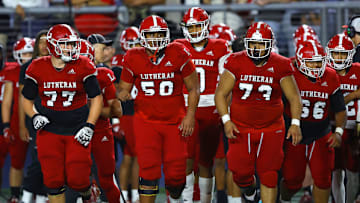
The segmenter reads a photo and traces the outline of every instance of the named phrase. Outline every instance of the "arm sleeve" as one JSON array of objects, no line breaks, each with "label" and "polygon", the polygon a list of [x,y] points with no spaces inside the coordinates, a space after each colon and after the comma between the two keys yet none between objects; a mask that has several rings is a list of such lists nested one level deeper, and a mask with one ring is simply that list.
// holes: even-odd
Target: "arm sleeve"
[{"label": "arm sleeve", "polygon": [[330,103],[332,111],[337,112],[335,113],[340,112],[346,110],[345,102],[344,101],[344,97],[342,92],[339,87],[331,96],[330,94]]},{"label": "arm sleeve", "polygon": [[25,74],[27,67],[28,69],[29,63],[26,63],[22,65],[20,70],[19,79],[19,84],[20,84],[24,85],[25,81]]},{"label": "arm sleeve", "polygon": [[119,67],[115,67],[113,68],[112,69],[112,70],[114,74],[116,79],[115,79],[114,83],[119,83],[120,82],[121,72],[122,74],[122,69]]},{"label": "arm sleeve", "polygon": [[285,77],[288,76],[293,75],[295,71],[295,69],[290,59],[287,59],[289,60],[285,60],[287,61],[283,63],[282,62],[283,66],[281,73],[279,73],[280,75],[280,80]]},{"label": "arm sleeve", "polygon": [[22,91],[23,96],[28,99],[30,100],[34,100],[37,97],[38,93],[38,85],[31,79],[28,78],[24,80],[24,87]]},{"label": "arm sleeve", "polygon": [[85,79],[84,86],[86,92],[89,98],[93,98],[101,94],[101,93],[100,89],[99,84],[95,76],[93,75],[91,76],[90,76]]}]

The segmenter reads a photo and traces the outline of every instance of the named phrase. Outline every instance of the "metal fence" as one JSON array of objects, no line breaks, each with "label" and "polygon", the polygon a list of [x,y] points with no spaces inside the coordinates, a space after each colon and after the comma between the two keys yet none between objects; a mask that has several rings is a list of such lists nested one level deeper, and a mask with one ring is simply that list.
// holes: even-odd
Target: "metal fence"
[{"label": "metal fence", "polygon": [[[335,34],[343,30],[342,25],[346,24],[350,16],[360,12],[360,1],[333,1],[331,2],[296,2],[284,4],[270,4],[262,7],[252,4],[227,4],[205,5],[198,5],[212,14],[212,21],[217,23],[222,22],[236,27],[235,32],[239,35],[244,32],[249,24],[255,20],[262,20],[270,24],[276,34],[280,53],[289,56],[293,55],[292,38],[292,34],[297,27],[303,23],[307,23],[313,26],[317,32],[323,45]],[[74,8],[59,3],[48,8],[33,8],[25,9],[26,13],[25,19],[19,19],[12,8],[0,8],[0,41],[7,41],[9,53],[11,53],[12,45],[18,38],[25,36],[34,37],[40,29],[46,29],[55,24],[60,23],[65,23],[74,24],[74,16],[91,13],[102,14],[110,16],[114,21],[118,22],[113,32],[107,34],[107,37],[117,41],[120,32],[127,26],[132,25],[130,21],[129,9],[123,6],[90,7]],[[158,13],[168,19],[173,39],[182,36],[180,29],[178,25],[180,21],[182,13],[192,6],[187,5],[160,5],[149,8],[151,13]],[[83,19],[95,28],[96,19]],[[83,33],[83,37],[87,36]]]}]

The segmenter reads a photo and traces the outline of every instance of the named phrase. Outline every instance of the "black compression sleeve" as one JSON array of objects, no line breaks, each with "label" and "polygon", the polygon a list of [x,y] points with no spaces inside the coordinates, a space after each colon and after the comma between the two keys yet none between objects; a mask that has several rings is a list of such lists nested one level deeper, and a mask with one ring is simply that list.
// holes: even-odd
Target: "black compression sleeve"
[{"label": "black compression sleeve", "polygon": [[100,87],[97,79],[96,76],[90,76],[85,80],[84,85],[85,90],[88,96],[88,98],[93,98],[101,94]]},{"label": "black compression sleeve", "polygon": [[37,97],[38,93],[38,85],[32,80],[28,78],[26,79],[25,79],[24,83],[24,87],[22,91],[22,93],[24,97],[30,100],[34,100]]},{"label": "black compression sleeve", "polygon": [[336,113],[339,112],[346,110],[346,108],[343,94],[341,90],[339,88],[335,93],[330,96],[330,103],[332,111]]}]

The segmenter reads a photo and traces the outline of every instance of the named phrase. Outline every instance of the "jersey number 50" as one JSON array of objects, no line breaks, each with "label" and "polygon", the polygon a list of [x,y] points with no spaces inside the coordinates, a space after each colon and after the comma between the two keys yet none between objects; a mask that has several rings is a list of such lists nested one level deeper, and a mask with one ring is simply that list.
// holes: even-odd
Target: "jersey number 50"
[{"label": "jersey number 50", "polygon": [[[171,81],[161,81],[159,85],[159,95],[162,96],[168,96],[172,94],[173,92],[173,82]],[[140,85],[142,90],[145,94],[147,96],[151,96],[155,95],[156,91],[155,90],[155,85],[154,81],[142,81]]]}]

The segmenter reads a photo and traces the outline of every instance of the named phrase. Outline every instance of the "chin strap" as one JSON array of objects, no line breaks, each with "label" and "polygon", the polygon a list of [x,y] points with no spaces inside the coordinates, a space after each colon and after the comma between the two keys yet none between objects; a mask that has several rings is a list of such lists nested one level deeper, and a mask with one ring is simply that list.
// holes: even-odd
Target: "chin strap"
[{"label": "chin strap", "polygon": [[149,59],[154,63],[156,63],[157,56],[156,56],[158,52],[159,49],[156,49],[153,54],[154,55],[149,56]]}]

